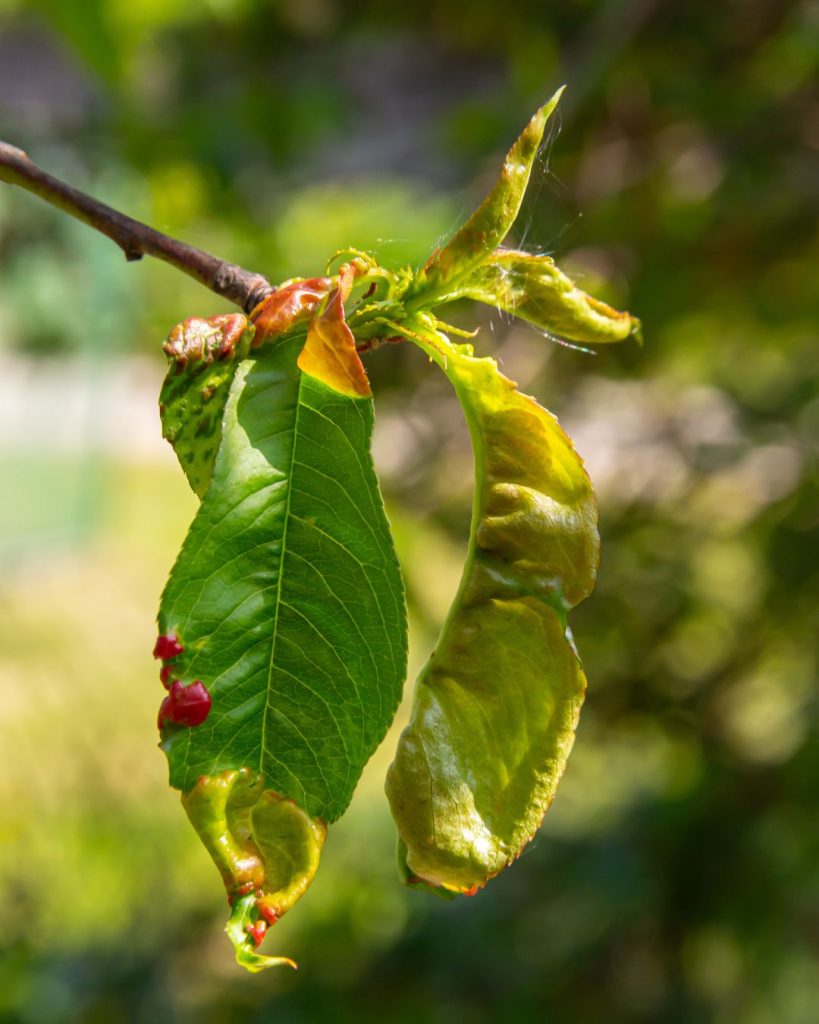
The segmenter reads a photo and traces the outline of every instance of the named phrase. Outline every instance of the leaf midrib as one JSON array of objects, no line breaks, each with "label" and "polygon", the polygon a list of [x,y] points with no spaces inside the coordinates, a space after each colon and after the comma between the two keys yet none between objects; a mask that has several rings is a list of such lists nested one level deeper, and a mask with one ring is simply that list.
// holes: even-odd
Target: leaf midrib
[{"label": "leaf midrib", "polygon": [[287,545],[287,537],[290,518],[290,509],[293,492],[293,475],[301,409],[301,396],[304,377],[300,370],[296,397],[296,404],[290,461],[287,473],[287,495],[285,504],[275,603],[274,617],[268,673],[265,696],[259,757],[259,770],[262,774],[267,751],[266,744],[268,713],[273,710],[270,698],[275,660],[280,608],[282,604],[282,590],[284,574],[284,562]]}]

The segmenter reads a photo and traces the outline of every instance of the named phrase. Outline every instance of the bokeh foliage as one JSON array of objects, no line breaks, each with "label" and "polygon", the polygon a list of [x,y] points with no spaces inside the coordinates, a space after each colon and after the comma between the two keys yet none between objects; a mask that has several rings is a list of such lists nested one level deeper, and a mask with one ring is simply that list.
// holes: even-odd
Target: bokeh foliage
[{"label": "bokeh foliage", "polygon": [[[277,278],[316,272],[340,244],[374,248],[383,262],[419,261],[484,191],[500,156],[537,102],[567,81],[562,136],[546,149],[517,244],[553,254],[591,291],[642,317],[646,344],[585,356],[498,317],[486,321],[477,347],[497,350],[507,372],[562,416],[600,490],[603,561],[597,592],[574,615],[591,688],[566,776],[537,844],[481,896],[445,906],[398,888],[382,782],[395,737],[376,755],[297,920],[277,927],[303,967],[294,978],[240,978],[223,952],[215,878],[165,785],[161,755],[150,750],[160,689],[149,655],[155,598],[192,508],[185,484],[163,452],[138,454],[94,435],[106,411],[89,398],[88,448],[54,449],[20,402],[0,450],[3,581],[0,587],[0,796],[0,1020],[51,1021],[643,1021],[801,1024],[815,1014],[819,905],[816,702],[819,583],[819,386],[817,189],[819,28],[815,3],[769,0],[676,4],[579,1],[550,5],[440,2],[409,5],[211,1],[3,2],[0,6],[0,133],[50,168],[163,228]],[[147,261],[128,267],[111,246],[17,191],[0,190],[0,346],[16,381],[60,372],[67,404],[75,386],[141,352],[129,379],[147,404],[162,372],[158,342],[179,318],[221,312],[220,303],[170,270]],[[432,639],[457,581],[472,480],[466,438],[445,388],[407,346],[394,346],[368,359],[380,413],[376,449],[407,576],[417,657]],[[83,541],[57,529],[76,521]]]}]

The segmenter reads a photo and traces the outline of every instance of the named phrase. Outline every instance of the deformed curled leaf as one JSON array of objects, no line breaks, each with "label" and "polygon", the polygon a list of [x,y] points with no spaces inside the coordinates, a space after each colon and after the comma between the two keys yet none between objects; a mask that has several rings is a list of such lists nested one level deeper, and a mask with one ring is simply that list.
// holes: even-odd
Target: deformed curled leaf
[{"label": "deformed curled leaf", "polygon": [[467,418],[475,454],[476,488],[467,561],[461,585],[435,650],[417,681],[411,721],[404,731],[387,778],[387,792],[403,848],[408,881],[471,894],[515,859],[535,834],[552,799],[572,744],[586,683],[567,624],[567,610],[586,597],[594,585],[598,556],[595,497],[580,459],[554,417],[502,375],[493,360],[473,358],[468,346],[455,346],[439,335],[422,344],[452,381]]},{"label": "deformed curled leaf", "polygon": [[255,951],[269,927],[285,914],[305,892],[316,872],[327,829],[322,819],[311,817],[293,802],[264,787],[263,779],[245,768],[201,777],[193,788],[183,795],[182,801],[189,818],[221,874],[233,912],[226,931],[234,944],[239,962],[253,971],[284,963],[295,966],[289,958],[273,958],[259,955]]},{"label": "deformed curled leaf", "polygon": [[306,341],[298,359],[298,365],[301,370],[322,381],[335,390],[352,397],[371,397],[372,393],[365,370],[357,351],[355,339],[345,319],[344,302],[352,285],[354,269],[348,264],[341,273],[338,287],[331,296],[323,313],[313,318],[309,326]]},{"label": "deformed curled leaf", "polygon": [[563,90],[562,88],[535,113],[507,154],[499,176],[492,190],[467,221],[443,247],[436,249],[425,265],[416,275],[408,296],[414,298],[416,306],[428,306],[459,295],[459,284],[472,268],[478,266],[502,243],[518,215],[547,123],[557,105]]},{"label": "deformed curled leaf", "polygon": [[250,315],[256,329],[256,336],[253,343],[255,348],[262,343],[286,332],[296,324],[312,317],[318,310],[335,283],[334,278],[324,277],[306,279],[299,278],[284,284],[261,302]]},{"label": "deformed curled leaf", "polygon": [[496,307],[523,319],[556,336],[581,343],[606,343],[623,341],[631,336],[639,336],[639,321],[625,312],[618,311],[584,292],[545,255],[536,255],[514,250],[499,249],[472,272],[462,285],[462,295]]},{"label": "deformed curled leaf", "polygon": [[470,298],[496,307],[523,319],[558,337],[573,341],[591,343],[618,342],[632,336],[640,338],[640,321],[626,313],[618,311],[580,290],[567,275],[560,271],[549,256],[500,247],[517,217],[547,123],[559,101],[562,88],[535,114],[509,151],[493,188],[478,208],[445,246],[436,250],[415,276],[406,293],[406,308],[411,314],[462,298]]}]

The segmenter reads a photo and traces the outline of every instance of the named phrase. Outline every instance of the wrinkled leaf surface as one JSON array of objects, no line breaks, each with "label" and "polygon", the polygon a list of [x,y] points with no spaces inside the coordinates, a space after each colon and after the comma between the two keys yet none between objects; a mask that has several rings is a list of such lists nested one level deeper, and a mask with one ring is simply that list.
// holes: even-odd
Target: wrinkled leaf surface
[{"label": "wrinkled leaf surface", "polygon": [[598,555],[595,497],[582,463],[555,418],[503,376],[492,359],[477,359],[439,336],[426,347],[453,382],[468,422],[475,454],[476,490],[467,562],[461,586],[434,652],[417,681],[411,722],[402,735],[387,780],[387,792],[403,846],[409,880],[466,893],[475,891],[517,857],[538,828],[553,797],[570,750],[586,683],[566,622],[567,610],[587,596],[594,584]]},{"label": "wrinkled leaf surface", "polygon": [[618,311],[584,292],[547,256],[500,249],[474,270],[462,285],[461,295],[493,306],[527,321],[552,334],[573,341],[585,343],[607,343],[623,341],[631,336],[639,336],[639,322],[627,313]]}]

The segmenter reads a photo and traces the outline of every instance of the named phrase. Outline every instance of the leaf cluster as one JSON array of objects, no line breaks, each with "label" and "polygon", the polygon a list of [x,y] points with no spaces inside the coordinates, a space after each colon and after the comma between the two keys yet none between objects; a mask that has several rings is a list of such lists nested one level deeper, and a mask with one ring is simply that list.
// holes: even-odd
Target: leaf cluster
[{"label": "leaf cluster", "polygon": [[468,551],[462,581],[434,652],[418,680],[410,724],[402,735],[387,781],[405,882],[445,894],[473,894],[514,860],[534,835],[553,797],[572,744],[586,683],[567,622],[567,612],[591,591],[597,570],[596,502],[580,458],[553,416],[501,374],[493,358],[476,358],[471,345],[449,340],[465,333],[441,319],[440,307],[467,297],[520,316],[550,335],[581,343],[613,343],[638,334],[638,322],[586,295],[547,257],[501,247],[518,213],[557,94],[537,111],[508,153],[494,188],[465,224],[418,269],[387,270],[366,253],[350,250],[334,254],[324,277],[287,281],[250,314],[187,320],[173,330],[165,347],[171,364],[161,395],[163,429],[201,503],[163,593],[159,614],[161,679],[180,700],[188,693],[197,710],[196,724],[161,713],[162,745],[189,817],[219,868],[233,909],[228,928],[239,962],[253,971],[288,960],[255,953],[267,930],[301,897],[317,869],[328,825],[344,813],[364,766],[392,723],[406,675],[406,614],[403,584],[370,453],[374,402],[360,353],[389,341],[406,340],[418,346],[449,378],[467,419],[475,457],[475,493]]}]

